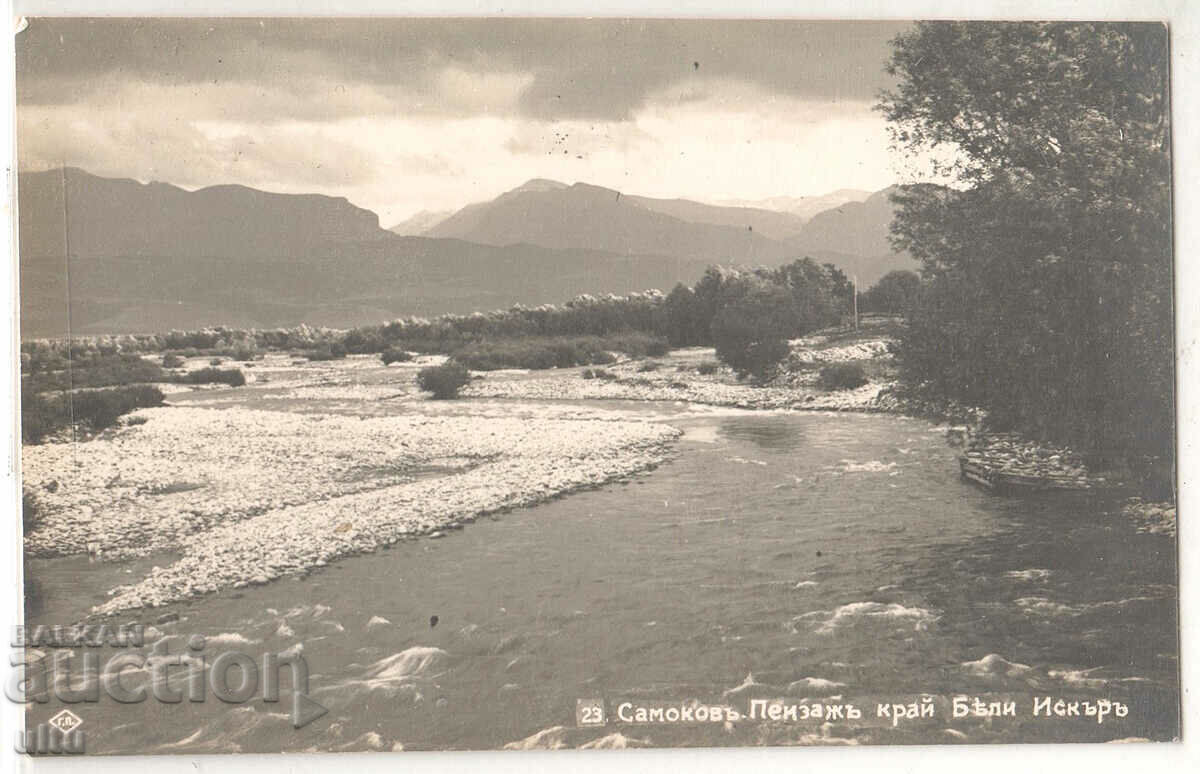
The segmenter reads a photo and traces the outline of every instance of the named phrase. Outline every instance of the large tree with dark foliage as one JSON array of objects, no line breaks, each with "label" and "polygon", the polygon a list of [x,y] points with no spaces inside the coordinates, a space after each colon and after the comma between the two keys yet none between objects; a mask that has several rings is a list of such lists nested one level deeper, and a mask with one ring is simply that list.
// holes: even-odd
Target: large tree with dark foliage
[{"label": "large tree with dark foliage", "polygon": [[879,101],[899,147],[943,159],[939,169],[957,179],[954,188],[911,186],[898,195],[899,210],[893,225],[894,243],[923,261],[923,288],[898,351],[908,377],[941,394],[986,407],[997,424],[1072,443],[1107,461],[1173,460],[1172,265],[1167,31],[1163,25],[1146,23],[1057,23],[925,22],[895,39],[888,70],[899,83]]},{"label": "large tree with dark foliage", "polygon": [[920,294],[921,279],[915,272],[907,270],[894,270],[886,274],[873,286],[865,292],[860,294],[859,305],[860,311],[869,313],[900,314],[908,313]]},{"label": "large tree with dark foliage", "polygon": [[760,384],[769,380],[790,350],[787,341],[800,328],[799,311],[786,287],[754,277],[743,282],[745,289],[722,307],[712,319],[711,332],[717,358],[734,369],[739,378],[751,377]]}]

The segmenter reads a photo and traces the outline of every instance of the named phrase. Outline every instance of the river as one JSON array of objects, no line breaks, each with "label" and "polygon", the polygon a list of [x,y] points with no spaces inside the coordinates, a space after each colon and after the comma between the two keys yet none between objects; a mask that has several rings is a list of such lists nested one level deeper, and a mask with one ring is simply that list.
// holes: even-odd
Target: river
[{"label": "river", "polygon": [[[999,498],[962,483],[943,429],[917,419],[865,414],[776,413],[632,403],[619,406],[686,431],[669,463],[631,480],[477,522],[440,539],[421,539],[336,563],[313,574],[173,606],[182,620],[158,626],[167,634],[206,634],[208,658],[232,647],[252,655],[301,645],[311,670],[310,695],[331,711],[302,729],[292,729],[284,704],[161,703],[76,705],[90,752],[258,752],[349,749],[454,749],[601,744],[696,745],[988,742],[1173,738],[1178,729],[1177,588],[1174,538],[1141,534],[1100,503]],[[785,696],[813,703],[857,704],[871,720],[625,725],[613,716],[622,702],[690,701],[748,709],[750,699]],[[131,566],[70,559],[31,561],[43,608],[29,623],[75,621]],[[877,701],[909,702],[922,693],[1012,698],[1016,717],[878,722]],[[1120,700],[1132,708],[1126,718],[1032,718],[1033,696]],[[609,720],[602,728],[576,728],[576,700],[603,699]],[[53,701],[32,711],[31,723],[61,708]]]}]

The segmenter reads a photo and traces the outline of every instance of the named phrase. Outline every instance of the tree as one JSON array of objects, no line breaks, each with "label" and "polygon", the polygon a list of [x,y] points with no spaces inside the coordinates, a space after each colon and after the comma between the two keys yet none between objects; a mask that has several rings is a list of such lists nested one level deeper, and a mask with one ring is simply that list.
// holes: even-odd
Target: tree
[{"label": "tree", "polygon": [[841,269],[831,263],[822,264],[829,276],[832,294],[840,311],[844,313],[852,313],[855,290],[854,284]]},{"label": "tree", "polygon": [[916,300],[920,291],[921,279],[915,272],[906,270],[894,270],[886,274],[873,286],[860,296],[860,311],[892,314],[905,314]]},{"label": "tree", "polygon": [[906,376],[946,395],[985,406],[997,423],[1080,445],[1104,460],[1144,454],[1169,459],[1173,453],[1172,277],[1167,37],[1164,25],[1147,23],[1066,23],[924,22],[894,40],[888,72],[898,78],[897,88],[882,95],[879,108],[891,123],[894,142],[911,152],[948,151],[935,169],[956,179],[956,190],[927,185],[907,187],[898,195],[892,242],[922,260],[926,282],[898,352]]},{"label": "tree", "polygon": [[701,312],[694,291],[679,282],[664,301],[667,337],[672,346],[679,347],[697,346],[707,343],[709,339],[708,326],[711,321],[701,320]]},{"label": "tree", "polygon": [[772,279],[789,290],[794,308],[796,324],[790,335],[799,336],[820,328],[838,323],[843,315],[849,312],[852,299],[852,286],[841,271],[829,264],[820,266],[809,257],[796,260],[777,269]]},{"label": "tree", "polygon": [[744,295],[721,308],[712,321],[712,335],[718,359],[730,366],[740,378],[753,377],[756,382],[763,383],[771,377],[790,350],[787,341],[798,325],[790,293],[784,287],[762,284],[747,289]]}]

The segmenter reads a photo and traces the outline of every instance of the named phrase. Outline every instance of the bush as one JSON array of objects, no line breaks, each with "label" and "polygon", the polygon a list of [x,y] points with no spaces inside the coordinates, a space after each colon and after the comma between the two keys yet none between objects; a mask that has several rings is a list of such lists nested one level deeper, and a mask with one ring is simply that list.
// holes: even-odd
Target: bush
[{"label": "bush", "polygon": [[193,384],[223,383],[233,387],[239,387],[245,385],[245,377],[240,369],[219,369],[209,367],[190,372],[177,378],[178,383]]},{"label": "bush", "polygon": [[36,494],[32,491],[28,489],[23,489],[22,508],[22,513],[23,533],[27,535],[41,525],[43,517],[41,504]]},{"label": "bush", "polygon": [[223,359],[220,357],[215,357],[209,360],[209,364],[214,367],[222,365]]},{"label": "bush", "polygon": [[119,388],[82,391],[48,397],[42,395],[26,393],[22,395],[22,438],[25,443],[39,443],[49,435],[69,427],[73,421],[75,425],[93,433],[98,432],[114,425],[119,417],[139,408],[161,406],[164,397],[158,388],[148,385],[133,385]]},{"label": "bush", "polygon": [[699,364],[696,369],[699,374],[706,375],[716,374],[719,369],[720,365],[717,361],[704,361]]},{"label": "bush", "polygon": [[107,387],[141,383],[170,381],[170,377],[159,364],[131,354],[114,354],[89,357],[83,355],[69,363],[64,360],[62,370],[44,371],[23,375],[22,390],[29,392],[58,391],[85,388]]},{"label": "bush", "polygon": [[838,390],[854,389],[865,385],[868,380],[862,365],[858,363],[847,362],[845,363],[836,363],[823,367],[820,371],[817,383],[821,389],[833,391]]},{"label": "bush", "polygon": [[404,350],[391,348],[384,351],[380,354],[382,362],[385,366],[397,362],[410,362],[413,358],[412,354]]},{"label": "bush", "polygon": [[458,391],[470,381],[470,374],[467,368],[461,364],[454,361],[449,361],[443,365],[427,367],[420,370],[417,377],[417,383],[421,390],[433,393],[433,399],[450,399],[457,396]]},{"label": "bush", "polygon": [[162,366],[165,368],[178,368],[184,365],[184,359],[173,353],[168,353],[162,357]]},{"label": "bush", "polygon": [[639,372],[651,372],[659,370],[661,364],[654,361],[647,361],[640,364],[637,370]]},{"label": "bush", "polygon": [[339,342],[334,342],[326,346],[304,351],[300,354],[310,361],[328,361],[342,359],[347,355],[347,348]]},{"label": "bush", "polygon": [[566,368],[581,365],[600,365],[614,362],[613,350],[622,351],[633,357],[643,357],[654,353],[665,354],[669,346],[663,338],[634,332],[607,336],[531,337],[505,339],[484,339],[461,346],[452,352],[453,358],[474,370],[486,371],[507,368],[521,368],[535,370],[554,368]]}]

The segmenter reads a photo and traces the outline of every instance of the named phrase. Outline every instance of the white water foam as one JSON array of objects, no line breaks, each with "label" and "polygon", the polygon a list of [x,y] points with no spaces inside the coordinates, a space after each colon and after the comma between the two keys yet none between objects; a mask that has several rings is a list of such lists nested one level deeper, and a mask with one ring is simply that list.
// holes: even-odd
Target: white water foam
[{"label": "white water foam", "polygon": [[786,691],[790,694],[800,694],[808,696],[828,696],[848,686],[844,683],[817,677],[804,677],[789,684]]},{"label": "white water foam", "polygon": [[924,631],[940,617],[929,610],[918,607],[909,607],[896,603],[882,603],[874,601],[863,601],[843,605],[832,611],[819,611],[802,615],[795,620],[818,618],[826,619],[815,629],[818,634],[829,634],[843,628],[882,623],[893,627],[898,623],[902,629],[907,629],[910,624],[912,631]]},{"label": "white water foam", "polygon": [[997,653],[991,653],[978,660],[964,662],[959,666],[966,672],[974,676],[991,678],[1002,677],[1014,677],[1027,674],[1033,670],[1031,666],[1009,661]]},{"label": "white water foam", "polygon": [[1043,581],[1049,578],[1053,573],[1047,569],[1030,568],[1032,569],[1017,570],[1006,572],[1005,577],[1017,580],[1028,581]]},{"label": "white water foam", "polygon": [[884,463],[878,460],[873,460],[861,463],[845,459],[841,461],[840,466],[832,469],[845,473],[868,472],[890,472],[895,470],[898,464],[894,462]]}]

